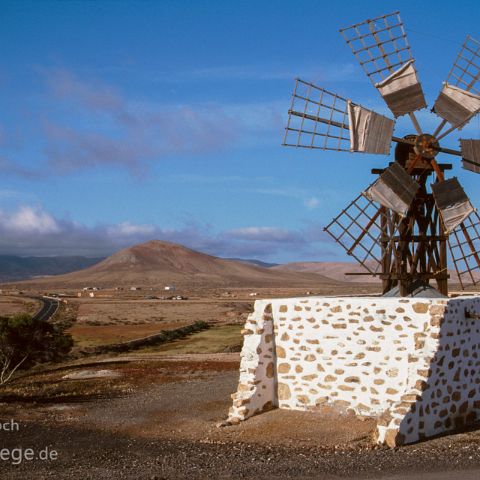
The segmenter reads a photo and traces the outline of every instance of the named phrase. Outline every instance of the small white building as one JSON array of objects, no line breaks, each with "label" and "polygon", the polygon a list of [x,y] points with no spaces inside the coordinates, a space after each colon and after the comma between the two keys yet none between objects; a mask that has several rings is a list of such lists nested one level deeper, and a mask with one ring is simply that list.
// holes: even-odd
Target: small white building
[{"label": "small white building", "polygon": [[165,291],[175,291],[175,289],[176,289],[174,285],[166,285],[164,288]]}]

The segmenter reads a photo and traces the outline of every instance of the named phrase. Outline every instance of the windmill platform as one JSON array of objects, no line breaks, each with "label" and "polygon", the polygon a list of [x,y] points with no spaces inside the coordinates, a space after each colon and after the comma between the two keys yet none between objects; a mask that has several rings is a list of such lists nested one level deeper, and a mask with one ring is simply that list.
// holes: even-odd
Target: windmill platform
[{"label": "windmill platform", "polygon": [[376,441],[393,447],[414,442],[476,423],[480,418],[480,297],[467,296],[454,298],[398,297],[316,297],[258,300],[243,329],[244,341],[241,357],[240,377],[227,423],[234,424],[273,408],[313,411],[327,405],[346,413],[350,411],[360,416],[373,417],[377,420]]}]

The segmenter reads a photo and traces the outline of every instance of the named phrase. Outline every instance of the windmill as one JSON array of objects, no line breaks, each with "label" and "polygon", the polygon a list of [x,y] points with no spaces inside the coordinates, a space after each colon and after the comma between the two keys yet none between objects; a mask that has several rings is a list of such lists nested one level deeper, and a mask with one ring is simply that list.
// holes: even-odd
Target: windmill
[{"label": "windmill", "polygon": [[[424,133],[414,113],[427,106],[399,11],[393,12],[340,30],[361,66],[392,112],[394,120],[313,84],[297,79],[293,93],[283,145],[304,148],[389,155],[392,142],[396,143],[394,159],[386,168],[371,170],[379,177],[355,198],[324,230],[364,267],[366,275],[380,276],[384,294],[395,291],[402,296],[410,294],[415,288],[424,287],[434,280],[439,293],[448,295],[447,245],[462,288],[480,282],[480,218],[456,177],[445,179],[445,173],[453,164],[437,162],[438,155],[445,154],[461,157],[463,169],[480,174],[480,139],[460,139],[460,151],[442,147],[440,141],[469,122],[480,110],[480,43],[468,35],[432,108],[441,122],[432,133]],[[395,119],[404,115],[409,115],[415,133],[401,138],[394,136]]]}]

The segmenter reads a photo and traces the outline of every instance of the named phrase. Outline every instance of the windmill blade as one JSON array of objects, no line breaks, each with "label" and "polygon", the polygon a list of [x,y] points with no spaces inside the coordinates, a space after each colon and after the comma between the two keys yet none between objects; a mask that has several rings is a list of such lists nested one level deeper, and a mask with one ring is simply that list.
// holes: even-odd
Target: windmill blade
[{"label": "windmill blade", "polygon": [[287,146],[379,154],[389,154],[394,126],[394,121],[371,110],[365,108],[313,84],[297,79],[295,84],[283,145]]},{"label": "windmill blade", "polygon": [[480,173],[480,140],[468,139],[460,139],[462,160],[462,167],[467,170],[471,171],[475,173]]},{"label": "windmill blade", "polygon": [[475,211],[466,221],[457,226],[449,236],[448,241],[449,247],[457,275],[463,290],[467,285],[475,285],[480,283],[480,216]]},{"label": "windmill blade", "polygon": [[367,75],[382,96],[395,117],[409,113],[419,135],[421,130],[413,115],[414,111],[426,107],[424,95],[414,67],[414,62],[403,24],[398,11],[372,19],[340,30],[344,38]]},{"label": "windmill blade", "polygon": [[452,126],[449,129],[437,138],[441,139],[456,129],[464,126],[474,115],[480,111],[480,42],[468,35],[451,69],[436,101],[433,109],[436,114],[440,116],[443,120],[437,129],[435,136],[441,131],[447,122]]},{"label": "windmill blade", "polygon": [[412,202],[420,186],[405,170],[399,163],[395,162],[387,168],[379,177],[363,194],[368,198],[379,203],[383,206],[396,212],[402,217],[406,216]]},{"label": "windmill blade", "polygon": [[446,81],[433,107],[435,113],[448,123],[455,129],[463,126],[475,115],[480,111],[480,96],[458,87],[451,85]]},{"label": "windmill blade", "polygon": [[[393,248],[393,240],[397,227],[389,210],[376,204],[370,199],[361,193],[336,217],[332,221],[324,230],[354,258],[370,273],[376,275],[381,269],[383,259],[387,256],[388,248]],[[389,239],[385,239],[385,230],[389,230]]]},{"label": "windmill blade", "polygon": [[469,217],[475,210],[468,197],[461,186],[457,178],[453,178],[432,184],[432,190],[435,202],[443,223],[445,234],[449,234],[453,231]]}]

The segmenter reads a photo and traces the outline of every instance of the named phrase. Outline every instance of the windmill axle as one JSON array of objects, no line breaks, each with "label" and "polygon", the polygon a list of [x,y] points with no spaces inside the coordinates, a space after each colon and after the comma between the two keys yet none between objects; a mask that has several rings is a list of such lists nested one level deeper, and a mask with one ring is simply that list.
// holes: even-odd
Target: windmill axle
[{"label": "windmill axle", "polygon": [[440,145],[436,138],[429,134],[421,134],[416,137],[414,148],[415,153],[425,158],[430,159],[434,158],[439,152]]}]

